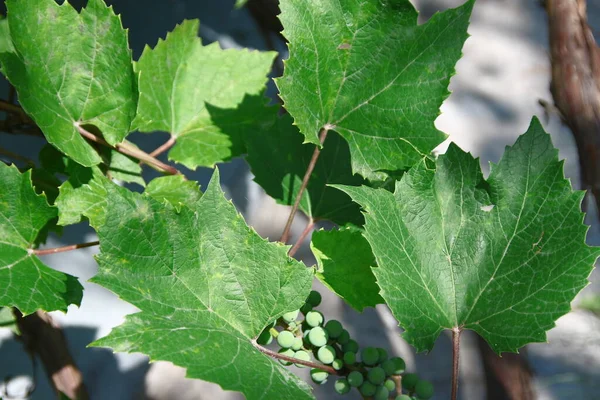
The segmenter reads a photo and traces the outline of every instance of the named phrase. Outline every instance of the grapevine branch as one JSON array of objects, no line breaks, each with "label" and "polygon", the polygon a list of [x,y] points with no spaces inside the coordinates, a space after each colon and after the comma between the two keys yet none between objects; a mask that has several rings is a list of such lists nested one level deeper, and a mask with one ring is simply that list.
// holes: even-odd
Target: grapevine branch
[{"label": "grapevine branch", "polygon": [[63,332],[47,313],[39,311],[24,317],[19,311],[15,310],[18,327],[22,333],[21,337],[28,352],[39,356],[43,364],[51,384],[57,393],[64,393],[69,399],[88,400],[88,394],[84,384],[82,374],[75,363],[68,349],[67,343]]},{"label": "grapevine branch", "polygon": [[297,251],[298,251],[304,240],[308,235],[314,228],[315,224],[315,221],[311,218],[309,222],[294,245],[290,250],[288,254],[292,258]]},{"label": "grapevine branch", "polygon": [[172,175],[177,175],[181,173],[174,167],[164,163],[156,158],[132,145],[125,142],[114,145],[116,146],[111,145],[103,139],[89,132],[77,123],[75,125],[81,135],[87,139],[96,143],[112,148],[121,153],[135,158],[159,171]]},{"label": "grapevine branch", "polygon": [[[295,199],[293,206],[280,239],[280,242],[286,243],[288,241],[292,224],[304,191],[305,191],[321,151],[320,146],[316,146],[300,187]],[[319,136],[320,144],[322,146],[326,138],[328,131],[331,127],[329,124],[320,129]]]},{"label": "grapevine branch", "polygon": [[90,247],[94,246],[99,245],[99,241],[92,241],[94,242],[83,243],[47,249],[29,249],[30,254],[33,254],[38,256],[58,253],[70,251],[78,249]]},{"label": "grapevine branch", "polygon": [[319,363],[308,361],[303,360],[292,357],[273,351],[260,345],[253,339],[251,342],[253,346],[261,352],[273,358],[278,359],[289,362],[302,365],[309,367],[318,369],[330,373],[328,374],[338,375],[338,371],[337,371],[332,367]]},{"label": "grapevine branch", "polygon": [[452,379],[451,400],[457,400],[458,389],[459,367],[459,358],[460,342],[460,338],[461,328],[456,327],[452,329],[452,338],[453,360],[452,375]]}]

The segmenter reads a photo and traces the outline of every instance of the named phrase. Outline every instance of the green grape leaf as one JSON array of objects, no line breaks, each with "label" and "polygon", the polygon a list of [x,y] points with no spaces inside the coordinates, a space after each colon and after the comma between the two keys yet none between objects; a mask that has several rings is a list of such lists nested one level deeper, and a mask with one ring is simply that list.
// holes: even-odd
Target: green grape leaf
[{"label": "green grape leaf", "polygon": [[200,23],[196,20],[188,20],[179,25],[153,48],[146,47],[135,68],[139,75],[139,89],[140,93],[137,114],[133,124],[134,128],[142,132],[166,131],[176,138],[176,143],[169,153],[169,158],[192,169],[201,166],[212,166],[216,163],[241,155],[233,152],[229,138],[217,129],[211,120],[206,107],[207,103],[222,108],[235,108],[242,100],[245,94],[257,94],[264,88],[275,53],[232,49],[222,50],[217,43],[203,46],[197,34]]},{"label": "green grape leaf", "polygon": [[37,195],[33,189],[30,170],[21,174],[16,167],[0,163],[0,306],[16,307],[24,314],[29,314],[39,309],[47,311],[59,310],[65,311],[70,304],[79,304],[82,297],[82,287],[76,278],[50,268],[43,264],[32,252],[32,248],[41,230],[56,216],[57,210],[48,204],[44,195]]},{"label": "green grape leaf", "polygon": [[187,181],[183,175],[174,175],[156,178],[151,181],[146,188],[145,193],[156,200],[160,202],[166,201],[174,207],[179,212],[182,206],[194,206],[202,196],[202,194],[196,181]]},{"label": "green grape leaf", "polygon": [[318,267],[316,276],[327,287],[342,298],[352,307],[361,313],[365,307],[373,307],[384,302],[379,293],[379,289],[371,268],[377,266],[369,244],[357,228],[342,228],[327,231],[321,230],[313,232],[311,242],[311,248],[317,261]]},{"label": "green grape leaf", "polygon": [[[258,96],[247,96],[237,110],[241,122],[236,124],[231,122],[233,116],[222,110],[211,109],[211,116],[216,125],[231,138],[243,138],[248,152],[246,160],[250,166],[256,182],[272,197],[281,204],[292,205],[301,186],[302,181],[315,149],[315,145],[303,144],[303,137],[293,124],[289,115],[278,116],[278,107],[266,107],[264,97]],[[315,220],[327,219],[339,224],[353,223],[360,226],[364,221],[358,206],[345,194],[326,185],[331,183],[359,185],[365,181],[358,175],[353,175],[350,165],[350,155],[347,143],[333,131],[328,137],[301,200],[300,209],[309,217]]]},{"label": "green grape leaf", "polygon": [[449,93],[447,87],[467,35],[467,28],[474,1],[470,0],[461,7],[436,14],[425,24],[417,25],[417,13],[408,0],[354,0],[343,2],[332,0],[305,1],[301,0],[281,0],[281,18],[284,28],[283,33],[289,41],[290,58],[285,62],[284,76],[276,81],[285,105],[308,142],[319,144],[318,132],[323,128],[335,130],[349,142],[353,171],[369,179],[385,179],[381,170],[395,171],[412,165],[444,140],[446,136],[435,128],[434,121],[439,114],[439,108]]},{"label": "green grape leaf", "polygon": [[247,226],[232,204],[226,200],[219,184],[218,169],[200,200],[189,207],[182,207],[178,214],[173,208],[146,195],[136,194],[114,185],[109,190],[108,207],[110,211],[102,221],[90,220],[100,237],[99,274],[91,280],[109,289],[138,308],[140,312],[127,317],[124,324],[116,328],[107,336],[95,342],[94,346],[108,346],[119,352],[140,352],[148,355],[151,360],[167,360],[187,369],[187,376],[217,383],[225,389],[243,392],[247,399],[311,399],[310,387],[278,363],[260,352],[252,343],[267,324],[285,313],[299,308],[310,293],[313,271],[287,256],[288,246],[268,242]]},{"label": "green grape leaf", "polygon": [[10,36],[10,32],[8,24],[8,21],[5,17],[0,20],[0,53],[14,53],[15,49]]},{"label": "green grape leaf", "polygon": [[87,166],[98,164],[101,160],[100,155],[80,136],[76,125],[92,125],[99,129],[107,142],[114,144],[121,142],[127,134],[136,109],[137,93],[127,35],[118,16],[100,0],[90,0],[80,14],[67,2],[60,6],[53,0],[7,0],[8,22],[16,53],[0,53],[0,61],[7,77],[18,91],[20,104],[41,129],[49,142],[80,164]]},{"label": "green grape leaf", "polygon": [[446,154],[438,158],[433,167],[427,158],[411,169],[397,185],[395,193],[363,187],[342,187],[364,208],[366,237],[376,258],[378,267],[373,270],[383,298],[406,331],[404,337],[419,350],[430,350],[442,329],[471,329],[481,335],[497,353],[516,350],[527,343],[546,341],[546,330],[553,327],[556,319],[568,312],[573,298],[588,282],[587,278],[600,251],[585,244],[586,231],[580,206],[584,193],[573,191],[563,172],[563,162],[558,160],[558,153],[538,121],[534,119],[528,131],[506,150],[500,162],[492,167],[489,178],[484,180],[478,161],[452,143]]},{"label": "green grape leaf", "polygon": [[[138,160],[130,157],[110,148],[105,147],[99,150],[104,162],[99,166],[109,178],[124,182],[135,183],[143,187],[147,184],[142,177],[142,168]],[[129,145],[137,148],[137,146],[128,141],[124,141]]]},{"label": "green grape leaf", "polygon": [[105,177],[99,167],[84,167],[70,161],[65,169],[70,178],[62,184],[59,189],[59,195],[54,203],[58,209],[58,225],[66,226],[80,222],[84,216],[91,220],[92,218],[99,220],[104,217],[107,209],[109,189],[113,184],[109,179]]}]

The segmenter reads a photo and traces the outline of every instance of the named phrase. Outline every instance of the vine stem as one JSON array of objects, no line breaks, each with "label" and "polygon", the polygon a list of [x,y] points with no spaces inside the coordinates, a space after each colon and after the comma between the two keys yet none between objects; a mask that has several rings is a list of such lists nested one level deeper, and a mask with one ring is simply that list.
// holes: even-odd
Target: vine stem
[{"label": "vine stem", "polygon": [[46,249],[30,249],[29,252],[31,254],[38,255],[36,256],[45,255],[66,252],[78,249],[96,246],[101,242],[97,241],[94,241],[92,242],[82,243],[54,248]]},{"label": "vine stem", "polygon": [[89,132],[77,123],[75,125],[81,135],[89,140],[114,149],[121,153],[135,158],[159,171],[172,175],[176,175],[181,173],[174,167],[166,164],[147,153],[125,142],[114,145],[116,146],[111,145],[103,139]]},{"label": "vine stem", "polygon": [[458,392],[459,366],[460,337],[461,332],[461,328],[456,327],[452,329],[452,344],[453,356],[452,377],[451,400],[456,400]]},{"label": "vine stem", "polygon": [[261,352],[273,358],[278,359],[297,364],[303,365],[309,367],[318,369],[330,373],[328,374],[338,375],[338,371],[337,371],[332,367],[319,363],[308,361],[303,360],[292,357],[273,351],[260,345],[253,339],[251,342],[253,346]]},{"label": "vine stem", "polygon": [[299,249],[303,242],[310,232],[314,229],[315,223],[315,221],[311,218],[309,222],[294,245],[290,250],[288,254],[291,257],[295,256],[294,255]]},{"label": "vine stem", "polygon": [[[320,154],[321,150],[319,146],[316,146],[305,174],[300,188],[297,194],[291,211],[280,239],[280,242],[286,243],[288,241],[292,224],[304,191],[306,188]],[[328,132],[332,127],[328,124],[322,128],[319,133],[319,138],[321,146],[322,146],[326,138]]]},{"label": "vine stem", "polygon": [[174,136],[170,136],[170,138],[164,143],[149,154],[150,156],[155,157],[170,149],[175,143],[176,141],[176,137]]}]

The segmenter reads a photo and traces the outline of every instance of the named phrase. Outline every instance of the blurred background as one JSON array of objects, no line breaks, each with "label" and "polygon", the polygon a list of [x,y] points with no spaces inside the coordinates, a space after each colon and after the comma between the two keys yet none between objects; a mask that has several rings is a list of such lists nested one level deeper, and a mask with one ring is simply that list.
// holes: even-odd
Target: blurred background
[{"label": "blurred background", "polygon": [[[443,105],[436,125],[461,147],[479,157],[485,172],[489,171],[488,161],[497,162],[507,146],[526,130],[533,114],[540,118],[566,162],[565,175],[580,189],[580,172],[577,149],[571,130],[562,123],[550,91],[551,74],[548,17],[542,3],[535,0],[477,0],[469,29],[470,35],[450,86],[453,93]],[[528,345],[520,358],[507,357],[498,365],[474,335],[464,335],[461,351],[460,399],[509,399],[520,390],[525,394],[519,398],[586,400],[600,399],[600,320],[591,312],[580,307],[600,292],[600,280],[594,272],[590,284],[574,302],[574,311],[561,318],[548,335],[549,343]],[[96,273],[97,266],[92,256],[98,250],[91,248],[42,258],[46,265],[79,277],[86,290],[81,307],[71,307],[67,314],[52,313],[53,318],[63,329],[71,352],[84,377],[91,399],[239,399],[241,394],[221,391],[215,384],[184,379],[185,370],[163,362],[149,364],[147,357],[139,354],[113,354],[110,349],[86,348],[87,344],[107,334],[113,327],[122,323],[125,315],[137,311],[134,307],[117,299],[111,292],[86,281]],[[279,51],[282,59],[287,57],[285,44],[278,32],[275,0],[251,0],[248,6],[235,11],[232,0],[110,0],[129,34],[135,60],[139,57],[145,45],[153,46],[184,19],[200,18],[200,34],[205,44],[217,41],[224,47],[243,47]],[[442,334],[431,354],[416,354],[400,337],[401,330],[384,305],[358,314],[322,287],[318,287],[325,299],[321,310],[327,318],[340,320],[362,346],[376,345],[405,358],[410,370],[414,370],[436,386],[436,400],[449,398],[451,367],[450,337]],[[286,207],[276,205],[253,181],[245,161],[238,159],[220,167],[224,189],[246,219],[261,235],[275,239],[279,237],[289,212]],[[34,368],[21,343],[14,339],[9,330],[0,329],[0,380],[7,378],[11,393],[17,393],[34,378],[37,387],[31,399],[52,399],[53,393],[41,365]],[[35,159],[44,142],[41,138],[0,133],[0,147]],[[50,237],[45,246],[52,247],[95,240],[95,234],[87,225],[81,224],[65,228],[63,237]],[[412,2],[420,12],[420,22],[424,22],[435,12],[460,5],[464,0],[416,0]],[[590,225],[588,244],[600,245],[600,227],[594,202],[589,200],[586,223]],[[152,135],[133,134],[129,138],[147,152],[164,143],[168,135],[159,133]],[[592,34],[600,35],[600,0],[588,1],[588,16]],[[212,171],[200,169],[184,173],[205,187]],[[337,399],[330,384],[314,388],[318,399]],[[310,265],[314,262],[306,244],[297,255]],[[297,237],[307,222],[298,215],[295,220],[293,233]],[[3,80],[0,93],[8,93],[8,84]],[[275,65],[273,75],[281,75],[281,66]],[[71,3],[80,8],[85,1],[77,0]],[[275,96],[275,87],[270,83],[269,95]],[[447,146],[445,142],[436,151],[443,152]],[[148,180],[155,171],[146,170]],[[297,370],[306,377],[307,370]],[[345,398],[358,398],[356,393]]]}]

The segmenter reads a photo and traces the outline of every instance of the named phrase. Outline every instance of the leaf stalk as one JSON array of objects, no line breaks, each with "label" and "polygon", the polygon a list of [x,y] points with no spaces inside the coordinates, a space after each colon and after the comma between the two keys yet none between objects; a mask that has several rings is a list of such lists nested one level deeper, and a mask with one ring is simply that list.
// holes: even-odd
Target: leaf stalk
[{"label": "leaf stalk", "polygon": [[73,250],[96,246],[101,243],[98,241],[94,241],[92,242],[82,243],[71,245],[63,246],[55,248],[45,249],[33,249],[29,250],[29,253],[39,256],[43,255],[54,254],[58,253],[71,251]]},{"label": "leaf stalk", "polygon": [[273,358],[313,368],[319,369],[333,375],[338,375],[338,372],[334,368],[320,363],[302,360],[279,353],[264,347],[260,345],[253,339],[251,342],[253,346],[261,352]]},{"label": "leaf stalk", "polygon": [[456,327],[452,329],[452,347],[453,353],[452,376],[451,400],[456,400],[458,392],[459,366],[460,337],[461,332],[461,328]]},{"label": "leaf stalk", "polygon": [[103,139],[89,132],[80,125],[76,123],[75,125],[81,135],[89,140],[111,148],[123,154],[133,157],[159,171],[172,175],[182,174],[174,167],[166,164],[147,153],[125,142],[114,145],[116,146],[111,145]]},{"label": "leaf stalk", "polygon": [[[321,150],[319,146],[316,146],[306,171],[300,188],[297,194],[291,211],[280,239],[280,242],[286,243],[288,241],[292,224],[303,194],[306,188],[320,154]],[[326,138],[328,132],[331,127],[330,125],[326,125],[319,131],[319,138],[321,146],[322,146]]]}]

